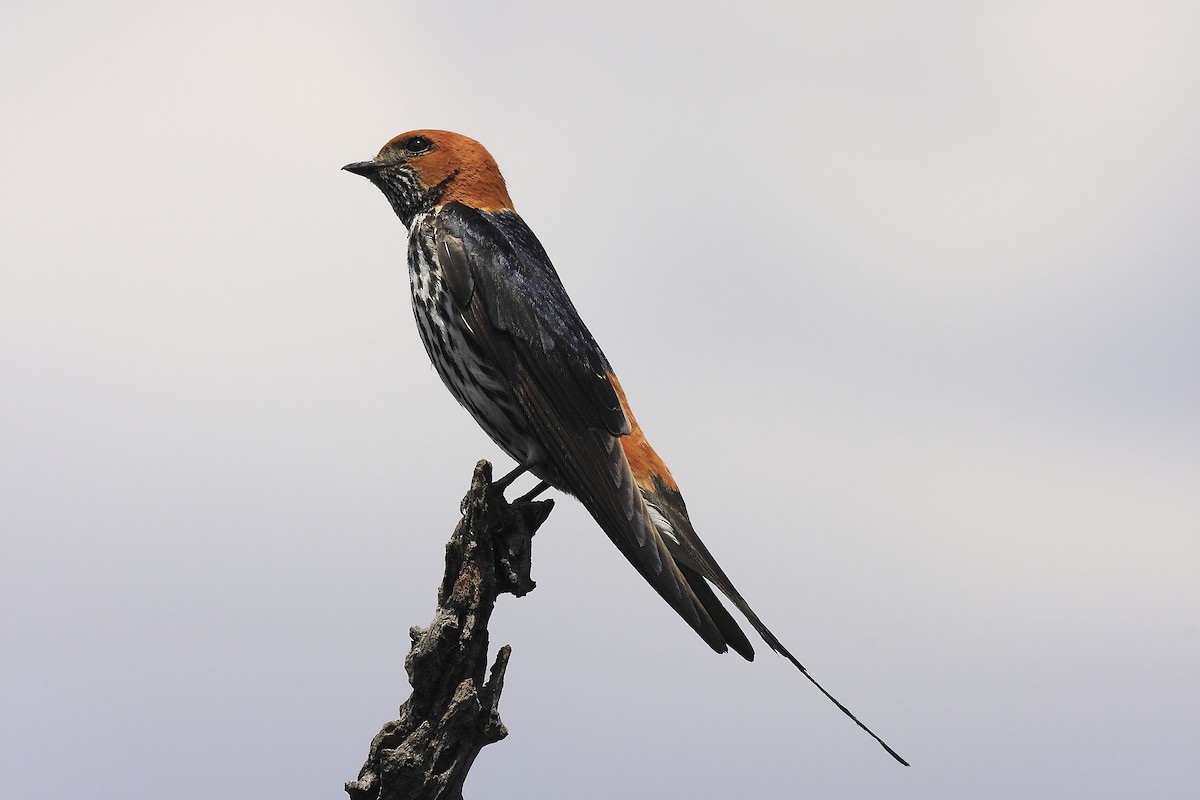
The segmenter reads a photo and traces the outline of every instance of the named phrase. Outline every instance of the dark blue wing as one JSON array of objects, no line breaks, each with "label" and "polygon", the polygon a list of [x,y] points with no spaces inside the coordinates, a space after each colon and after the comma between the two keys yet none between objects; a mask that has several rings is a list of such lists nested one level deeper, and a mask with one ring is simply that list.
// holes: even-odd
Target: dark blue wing
[{"label": "dark blue wing", "polygon": [[554,406],[563,423],[579,432],[590,429],[617,435],[629,434],[630,427],[609,377],[610,365],[575,309],[545,251],[523,220],[513,212],[485,213],[457,203],[449,203],[438,214],[435,223],[435,241],[450,290],[460,308],[467,309],[474,298],[482,302],[489,326],[510,336],[519,359]]},{"label": "dark blue wing", "polygon": [[654,524],[619,440],[632,429],[610,377],[610,366],[574,308],[541,245],[521,219],[512,212],[486,213],[456,204],[447,204],[434,219],[434,241],[443,278],[485,359],[505,377],[540,448],[539,462],[525,465],[554,486],[577,497],[629,561],[659,593],[718,653],[726,650],[726,639],[680,568]]}]

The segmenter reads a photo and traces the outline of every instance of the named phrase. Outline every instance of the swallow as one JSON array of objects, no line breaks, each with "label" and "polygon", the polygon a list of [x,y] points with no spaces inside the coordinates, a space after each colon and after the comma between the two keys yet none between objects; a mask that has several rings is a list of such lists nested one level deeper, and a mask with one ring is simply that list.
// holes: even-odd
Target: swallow
[{"label": "swallow", "polygon": [[463,135],[438,130],[414,130],[391,139],[373,160],[349,164],[343,169],[367,178],[380,189],[408,231],[408,265],[415,321],[427,354],[448,390],[518,467],[496,483],[502,489],[527,471],[541,481],[526,499],[551,486],[578,499],[618,549],[658,594],[719,654],[731,649],[749,661],[755,656],[749,639],[713,589],[721,593],[771,648],[792,663],[822,693],[901,764],[909,764],[824,687],[760,620],[696,533],[677,482],[640,428],[616,374],[575,308],[541,243],[515,210],[497,162],[480,143]]}]

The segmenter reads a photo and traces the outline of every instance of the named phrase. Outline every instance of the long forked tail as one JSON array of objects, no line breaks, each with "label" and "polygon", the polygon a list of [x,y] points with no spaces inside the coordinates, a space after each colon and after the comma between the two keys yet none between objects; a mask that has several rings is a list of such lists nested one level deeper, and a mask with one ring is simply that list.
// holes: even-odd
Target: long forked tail
[{"label": "long forked tail", "polygon": [[807,670],[770,631],[730,585],[730,589],[737,597],[736,601],[723,587],[719,587],[742,612],[772,649],[786,658],[828,699],[857,725],[883,747],[887,753],[904,766],[910,766],[909,762],[901,756],[813,677]]},{"label": "long forked tail", "polygon": [[[694,530],[688,517],[682,494],[656,480],[653,488],[641,486],[644,499],[653,510],[658,524],[669,529],[663,538],[694,592],[715,620],[721,619],[721,613],[737,629],[726,611],[715,611],[712,607],[722,608],[704,581],[712,582],[746,618],[762,638],[773,650],[786,658],[827,698],[842,712],[886,750],[896,761],[905,766],[910,764],[811,675],[801,662],[788,650],[761,620],[733,585]],[[730,634],[726,626],[721,625],[722,632],[733,648],[748,659],[753,659],[753,652],[739,629],[740,642],[745,644],[746,651],[739,647],[737,638]]]},{"label": "long forked tail", "polygon": [[[625,555],[684,619],[719,653],[731,648],[748,660],[753,660],[753,649],[739,626],[713,593],[708,582],[720,590],[746,618],[769,646],[790,661],[823,694],[902,765],[910,766],[905,760],[817,681],[764,624],[732,584],[692,527],[682,496],[669,470],[646,439],[630,409],[623,390],[615,375],[609,376],[630,426],[630,432],[618,440],[620,447],[609,449],[611,476],[620,475],[617,485],[627,489],[620,493],[634,508],[627,509],[625,524],[605,526],[604,518],[597,508],[588,507]],[[657,531],[656,542],[666,554],[665,562],[657,569],[649,569],[647,560],[638,556],[629,541],[642,538],[640,531],[647,528]],[[625,485],[625,478],[632,478],[637,490]],[[681,593],[676,583],[680,578],[687,588]],[[632,537],[627,534],[631,526],[638,532]],[[636,516],[640,524],[629,525]]]}]

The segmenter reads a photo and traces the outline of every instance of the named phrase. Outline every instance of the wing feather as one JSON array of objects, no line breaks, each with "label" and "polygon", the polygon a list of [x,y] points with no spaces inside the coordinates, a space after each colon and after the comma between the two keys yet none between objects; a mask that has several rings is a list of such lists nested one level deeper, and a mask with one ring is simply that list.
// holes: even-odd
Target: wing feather
[{"label": "wing feather", "polygon": [[579,316],[542,247],[521,219],[513,212],[485,213],[454,202],[444,207],[435,220],[435,236],[453,295],[465,309],[478,292],[484,315],[493,328],[508,333],[534,379],[552,399],[561,416],[574,427],[603,430],[618,436],[630,432],[630,425],[608,376],[609,364]]},{"label": "wing feather", "polygon": [[725,652],[727,620],[714,621],[709,611],[715,601],[706,585],[699,590],[707,596],[699,598],[692,582],[680,569],[654,523],[617,437],[632,429],[610,380],[610,366],[576,311],[543,249],[522,221],[512,212],[487,213],[449,203],[434,220],[435,240],[450,291],[483,352],[505,378],[541,444],[543,463],[527,466],[552,485],[579,498],[621,552],[661,596],[718,652]]}]

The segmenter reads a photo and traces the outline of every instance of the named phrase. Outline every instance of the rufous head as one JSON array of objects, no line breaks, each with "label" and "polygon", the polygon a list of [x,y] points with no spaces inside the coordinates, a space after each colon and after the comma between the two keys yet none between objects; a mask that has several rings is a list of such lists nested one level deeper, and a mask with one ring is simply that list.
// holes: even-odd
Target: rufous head
[{"label": "rufous head", "polygon": [[421,129],[401,134],[389,141],[372,161],[349,164],[342,168],[368,178],[383,191],[399,217],[409,226],[417,214],[450,202],[459,202],[483,211],[512,210],[512,202],[496,162],[483,146],[471,138],[448,131]]}]

